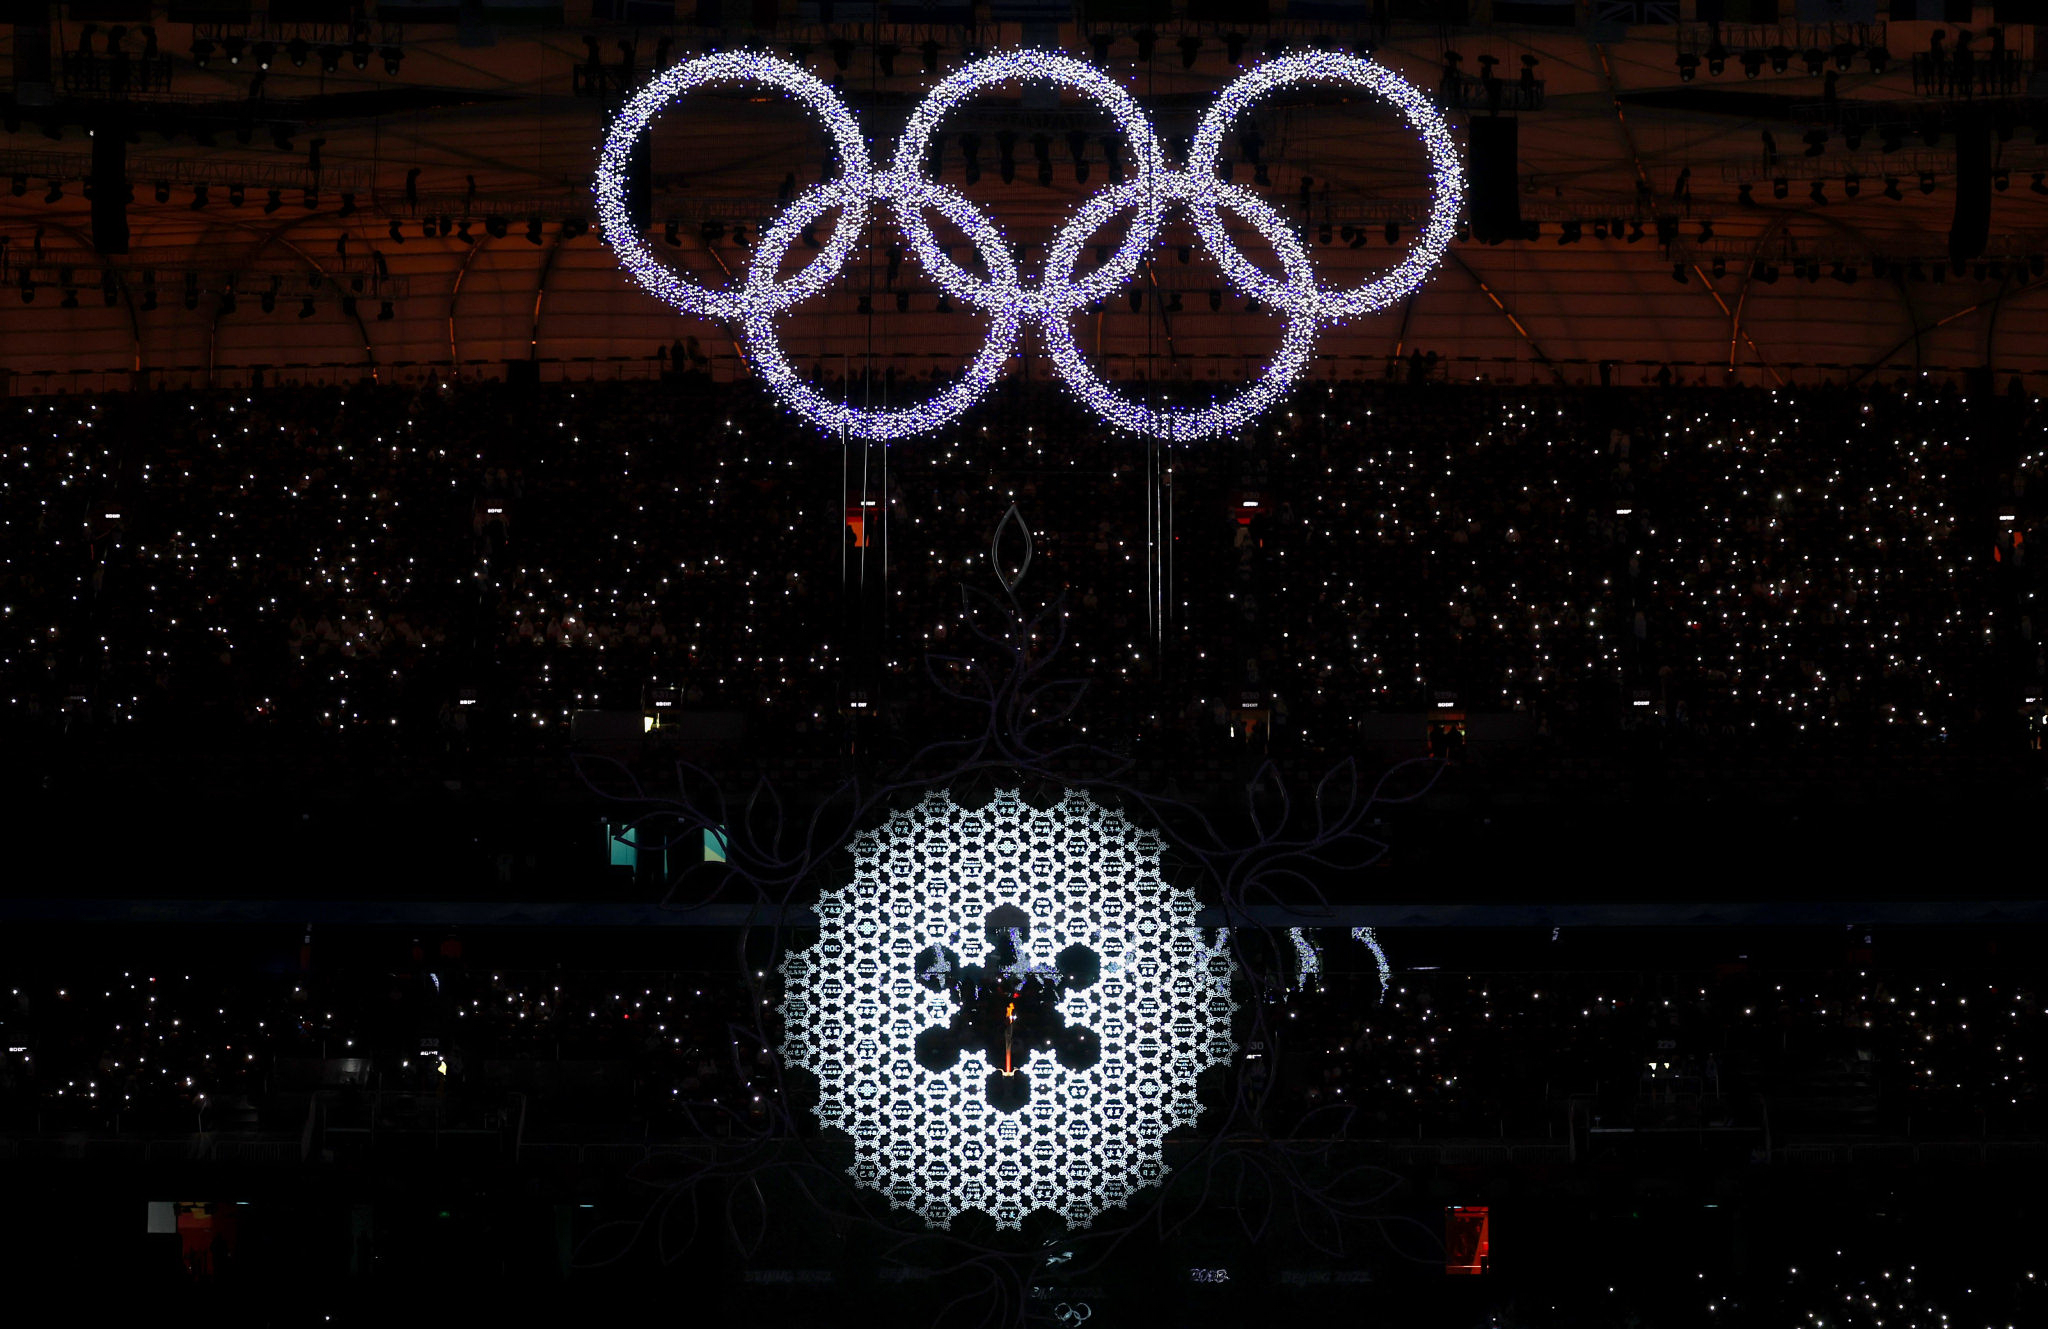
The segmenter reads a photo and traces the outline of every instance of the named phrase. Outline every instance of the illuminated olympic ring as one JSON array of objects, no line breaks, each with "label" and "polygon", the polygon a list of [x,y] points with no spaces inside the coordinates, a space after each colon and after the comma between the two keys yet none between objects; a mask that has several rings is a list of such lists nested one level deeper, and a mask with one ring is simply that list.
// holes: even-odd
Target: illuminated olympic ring
[{"label": "illuminated olympic ring", "polygon": [[[1186,171],[1169,170],[1156,134],[1133,98],[1101,70],[1067,56],[1023,49],[980,58],[942,81],[913,113],[887,170],[876,171],[855,117],[830,87],[796,64],[745,51],[712,55],[671,67],[634,94],[613,123],[602,150],[594,191],[603,235],[641,286],[683,312],[737,323],[755,364],[783,403],[828,431],[882,441],[927,433],[965,411],[999,379],[1025,324],[1040,324],[1060,378],[1093,410],[1117,427],[1156,437],[1191,441],[1237,430],[1274,404],[1306,368],[1321,327],[1383,308],[1415,291],[1444,256],[1463,202],[1463,166],[1448,124],[1419,88],[1369,60],[1333,52],[1299,52],[1256,66],[1226,87],[1194,134]],[[1394,268],[1356,287],[1336,292],[1321,285],[1300,236],[1257,195],[1217,178],[1224,133],[1259,97],[1296,82],[1359,87],[1392,103],[1420,135],[1431,161],[1432,208],[1419,238]],[[659,113],[682,94],[705,87],[752,84],[778,88],[817,114],[838,153],[838,175],[796,197],[764,234],[738,288],[714,290],[683,279],[649,248],[629,214],[626,197],[632,146]],[[796,374],[776,338],[775,319],[840,274],[874,202],[887,203],[918,261],[948,296],[990,316],[989,338],[958,379],[929,402],[897,410],[870,410],[832,402]],[[1180,205],[1232,284],[1288,318],[1281,348],[1263,374],[1235,397],[1198,409],[1161,409],[1123,399],[1089,366],[1071,326],[1072,317],[1129,281],[1159,236],[1167,206]],[[1001,230],[961,193],[925,177],[924,162],[937,126],[946,113],[983,87],[1021,81],[1048,82],[1092,99],[1111,114],[1133,154],[1131,177],[1085,201],[1058,234],[1039,286],[1026,288]],[[841,218],[814,259],[785,280],[778,277],[784,255],[807,227],[836,208]],[[1225,211],[1256,228],[1281,261],[1277,279],[1254,266],[1231,240],[1221,218]],[[1075,277],[1084,241],[1126,210],[1132,223],[1113,253],[1095,271]],[[979,279],[954,261],[933,232],[928,213],[937,212],[962,231],[989,273]]]}]

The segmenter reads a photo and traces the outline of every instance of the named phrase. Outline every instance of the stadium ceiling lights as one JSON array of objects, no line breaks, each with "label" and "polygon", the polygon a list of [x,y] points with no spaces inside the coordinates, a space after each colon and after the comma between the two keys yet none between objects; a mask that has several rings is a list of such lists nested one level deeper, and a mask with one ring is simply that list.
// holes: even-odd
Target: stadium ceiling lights
[{"label": "stadium ceiling lights", "polygon": [[[1289,54],[1256,66],[1226,87],[1194,133],[1184,170],[1170,170],[1157,135],[1131,95],[1104,71],[1062,54],[1018,49],[984,57],[946,77],[913,112],[887,169],[876,170],[856,118],[834,90],[799,65],[765,55],[727,51],[674,66],[644,85],[621,110],[604,142],[594,190],[604,237],[637,283],[684,313],[730,321],[741,328],[755,365],[783,405],[833,433],[881,441],[927,434],[968,409],[993,387],[1027,324],[1039,327],[1061,380],[1107,422],[1142,435],[1191,441],[1236,431],[1271,407],[1306,369],[1320,328],[1392,305],[1416,290],[1441,260],[1457,225],[1464,192],[1461,154],[1439,109],[1415,86],[1373,62],[1333,51]],[[1432,209],[1416,243],[1392,269],[1348,291],[1325,288],[1295,230],[1256,194],[1218,178],[1224,135],[1254,101],[1298,82],[1356,87],[1393,103],[1421,138],[1431,162]],[[835,178],[797,195],[763,233],[742,285],[718,292],[684,280],[647,245],[626,202],[632,147],[664,107],[693,89],[734,84],[776,87],[822,120],[837,156]],[[989,336],[960,377],[934,399],[902,410],[868,410],[832,400],[804,380],[789,363],[775,332],[776,317],[823,289],[843,268],[875,202],[889,204],[912,252],[946,296],[981,312],[992,321]],[[1281,348],[1260,379],[1233,398],[1196,409],[1167,409],[1124,399],[1089,365],[1072,328],[1073,316],[1107,298],[1133,277],[1173,206],[1184,210],[1230,280],[1255,303],[1287,316]],[[1055,239],[1046,272],[1028,287],[1000,228],[963,194],[926,176],[941,117],[983,88],[1014,82],[1048,82],[1091,99],[1109,113],[1130,148],[1131,170],[1112,158],[1109,185],[1084,203]],[[1281,260],[1281,278],[1261,273],[1232,243],[1222,222],[1226,211],[1255,227]],[[938,212],[972,243],[991,276],[981,280],[960,267],[939,244],[928,214]],[[793,277],[778,280],[783,255],[826,214],[841,213],[829,241]],[[1086,239],[1125,212],[1131,217],[1122,241],[1095,271],[1074,276]]]}]

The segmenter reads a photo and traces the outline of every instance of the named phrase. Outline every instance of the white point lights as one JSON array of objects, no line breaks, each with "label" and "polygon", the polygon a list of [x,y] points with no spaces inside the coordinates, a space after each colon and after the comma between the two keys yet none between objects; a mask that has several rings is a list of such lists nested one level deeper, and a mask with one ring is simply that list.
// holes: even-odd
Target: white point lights
[{"label": "white point lights", "polygon": [[[1458,148],[1440,111],[1414,85],[1371,61],[1335,52],[1298,52],[1258,65],[1228,85],[1194,134],[1187,171],[1170,171],[1150,123],[1129,93],[1101,70],[1071,57],[1027,48],[977,59],[941,82],[913,112],[887,170],[875,170],[854,116],[831,88],[794,63],[747,52],[724,52],[676,65],[651,80],[620,110],[602,149],[594,190],[604,238],[640,285],[683,312],[738,323],[756,366],[785,405],[827,430],[883,441],[931,432],[982,397],[1001,374],[1026,323],[1040,326],[1061,379],[1107,422],[1139,434],[1187,441],[1232,432],[1271,407],[1304,370],[1322,326],[1386,307],[1416,290],[1443,257],[1463,202],[1463,170]],[[1322,288],[1306,248],[1281,216],[1250,191],[1221,182],[1215,172],[1224,134],[1241,114],[1268,92],[1300,82],[1355,86],[1391,102],[1421,137],[1431,161],[1432,209],[1417,241],[1393,269],[1349,291]],[[836,177],[797,196],[763,234],[742,286],[721,292],[683,280],[648,247],[629,215],[625,196],[632,145],[670,101],[696,88],[758,83],[783,90],[820,116],[839,156]],[[822,289],[843,267],[873,201],[888,201],[911,249],[947,296],[991,317],[989,337],[959,378],[928,402],[898,410],[868,410],[830,401],[795,374],[776,338],[775,316]],[[1168,204],[1182,206],[1233,285],[1288,316],[1282,347],[1260,378],[1234,398],[1195,410],[1155,408],[1123,399],[1088,365],[1070,326],[1073,316],[1133,278],[1145,251],[1157,240]],[[1133,155],[1133,178],[1090,198],[1058,234],[1039,286],[1026,289],[1001,230],[964,195],[923,176],[930,139],[945,112],[984,87],[1019,81],[1048,82],[1090,98],[1110,113]],[[805,227],[835,208],[843,214],[816,258],[785,282],[776,280],[783,256]],[[1262,274],[1231,241],[1220,217],[1225,210],[1254,226],[1281,259],[1281,278]],[[968,237],[989,271],[984,281],[961,269],[939,245],[925,212],[937,210]],[[1121,243],[1095,272],[1073,278],[1084,241],[1127,209],[1132,221]]]},{"label": "white point lights", "polygon": [[[938,1227],[975,1208],[1014,1231],[1030,1211],[1047,1209],[1078,1228],[1164,1176],[1163,1138],[1198,1119],[1197,1076],[1232,1054],[1229,956],[1199,949],[1193,895],[1160,877],[1161,841],[1078,790],[1046,809],[1003,791],[980,809],[963,808],[941,791],[854,839],[854,881],[821,897],[819,943],[786,956],[783,1058],[820,1078],[819,1121],[854,1137],[853,1177]],[[1099,979],[1059,994],[1060,1016],[1100,1037],[1099,1060],[1077,1070],[1050,1056],[1029,1061],[1030,1093],[1022,1105],[1006,1111],[989,1102],[985,1063],[963,1054],[945,1071],[928,1070],[917,1058],[917,1035],[952,1020],[956,1007],[948,992],[917,980],[942,975],[944,949],[962,953],[978,946],[990,914],[1007,906],[1027,914],[1030,955],[1045,958],[1082,945],[1099,957]],[[1024,952],[1016,947],[1012,962],[1028,973]],[[924,963],[940,947],[940,965]]]}]

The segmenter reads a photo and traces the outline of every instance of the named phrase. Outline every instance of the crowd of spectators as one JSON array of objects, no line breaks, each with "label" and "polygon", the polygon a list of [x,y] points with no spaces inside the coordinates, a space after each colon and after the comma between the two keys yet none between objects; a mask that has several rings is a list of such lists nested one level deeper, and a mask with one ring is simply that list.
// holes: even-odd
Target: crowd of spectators
[{"label": "crowd of spectators", "polygon": [[1024,604],[1066,595],[1070,636],[1059,671],[1095,681],[1079,717],[1095,740],[1179,752],[1242,743],[1343,752],[1374,712],[1520,712],[1538,741],[1593,751],[1646,727],[1690,743],[2021,746],[2036,736],[2046,647],[2035,625],[2044,411],[2016,395],[1966,399],[1938,381],[1793,391],[1310,384],[1238,439],[1165,449],[1155,467],[1142,441],[1108,435],[1049,384],[1015,383],[935,437],[846,449],[783,415],[758,387],[684,375],[657,382],[534,386],[464,383],[22,399],[0,405],[0,717],[16,729],[190,745],[347,746],[426,754],[543,750],[566,741],[577,710],[640,710],[673,687],[677,711],[737,711],[772,748],[842,752],[855,724],[884,746],[946,734],[922,657],[963,651],[961,583],[1001,595],[988,561],[992,533],[1013,502],[1033,537]]},{"label": "crowd of spectators", "polygon": [[4,1022],[8,1047],[4,1117],[12,1130],[180,1133],[208,1130],[298,1131],[308,1092],[328,1088],[354,1101],[380,1091],[410,1103],[425,1094],[437,1099],[436,1124],[473,1126],[522,1089],[545,1101],[554,1120],[615,1127],[656,1116],[674,1125],[685,1108],[759,1122],[768,1066],[756,1039],[740,1054],[741,1031],[753,1028],[748,990],[731,972],[488,972],[463,966],[458,946],[428,953],[415,944],[397,967],[306,971],[104,971],[61,981],[13,979]]},{"label": "crowd of spectators", "polygon": [[[1776,1104],[1777,1137],[2038,1137],[2043,1125],[2039,1064],[2045,1027],[2040,993],[2031,987],[1944,969],[1777,972],[1737,962],[1706,972],[1413,972],[1395,979],[1382,998],[1376,974],[1339,971],[1269,1003],[1268,1019],[1283,1026],[1284,1069],[1274,1082],[1281,1119],[1341,1106],[1356,1111],[1353,1132],[1395,1137],[1421,1130],[1444,1137],[1562,1138],[1571,1128],[1748,1129],[1764,1144],[1762,1105]],[[1575,1098],[1585,1105],[1575,1118],[1560,1106]]]},{"label": "crowd of spectators", "polygon": [[[2048,1021],[2038,989],[1962,965],[1787,970],[1732,961],[1709,970],[1396,970],[1383,995],[1376,972],[1349,967],[1347,940],[1330,933],[1322,973],[1245,975],[1240,1053],[1224,1092],[1258,1104],[1267,1129],[1371,1138],[1563,1139],[1598,1125],[1744,1130],[1748,1148],[1788,1138],[2039,1138]],[[529,1141],[549,1133],[717,1134],[766,1128],[775,1104],[776,978],[721,971],[494,970],[466,965],[459,950],[418,945],[386,965],[127,970],[47,965],[9,975],[0,1021],[7,1045],[0,1119],[11,1133],[258,1131],[298,1133],[310,1091],[358,1100],[385,1095],[419,1120],[423,1100],[441,1127],[497,1120],[520,1095]]]}]

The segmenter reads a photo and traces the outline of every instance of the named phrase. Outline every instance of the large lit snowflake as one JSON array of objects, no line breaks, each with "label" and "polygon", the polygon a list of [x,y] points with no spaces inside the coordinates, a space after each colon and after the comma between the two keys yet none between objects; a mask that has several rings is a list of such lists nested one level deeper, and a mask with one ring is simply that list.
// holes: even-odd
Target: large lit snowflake
[{"label": "large lit snowflake", "polygon": [[821,897],[819,942],[784,958],[784,1061],[818,1075],[820,1123],[853,1136],[855,1179],[938,1227],[975,1208],[1012,1230],[1033,1210],[1049,1210],[1078,1228],[1163,1176],[1165,1133],[1198,1119],[1197,1076],[1232,1054],[1229,955],[1203,945],[1195,924],[1196,900],[1160,876],[1161,841],[1082,792],[1071,790],[1053,807],[1036,809],[1014,793],[998,793],[985,808],[965,809],[941,791],[854,839],[854,881]]}]

